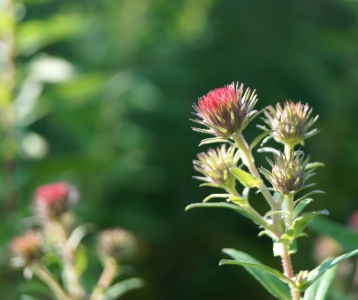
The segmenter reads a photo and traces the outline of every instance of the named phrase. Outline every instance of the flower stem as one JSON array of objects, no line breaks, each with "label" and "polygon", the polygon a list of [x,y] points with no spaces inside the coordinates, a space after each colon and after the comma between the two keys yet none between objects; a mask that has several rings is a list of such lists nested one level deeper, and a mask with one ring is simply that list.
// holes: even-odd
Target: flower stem
[{"label": "flower stem", "polygon": [[34,264],[30,267],[33,273],[43,281],[48,287],[52,292],[57,299],[60,300],[70,300],[70,299],[63,290],[62,288],[56,280],[52,276],[52,275],[44,265],[37,263],[38,264]]},{"label": "flower stem", "polygon": [[[281,244],[282,245],[281,258],[285,276],[286,276],[289,278],[295,277],[294,276],[291,260],[287,245]],[[296,289],[294,285],[290,284],[289,285],[291,292],[292,300],[300,300],[300,292]]]},{"label": "flower stem", "polygon": [[[258,224],[266,224],[265,228],[266,228],[270,225],[266,222],[268,221],[263,217],[252,207],[248,201],[245,204],[245,208],[246,210]],[[230,194],[241,198],[240,194],[239,194],[235,188],[236,187],[231,187],[233,188],[226,188],[226,191]]]},{"label": "flower stem", "polygon": [[109,258],[111,257],[105,259],[103,272],[102,273],[94,290],[90,298],[90,300],[99,300],[103,299],[104,294],[105,290],[109,287],[113,279],[116,274],[117,269],[117,265],[113,258]]},{"label": "flower stem", "polygon": [[[261,185],[259,188],[273,211],[277,211],[281,209],[279,203],[276,203],[269,191],[266,190],[266,187],[262,180],[262,179],[256,167],[250,150],[244,138],[241,133],[238,133],[233,136],[233,138],[242,155],[242,159],[244,163],[248,168],[252,176],[253,176],[261,181]],[[273,232],[278,239],[281,234],[281,230],[279,224],[279,217],[276,213],[272,217],[274,230]]]}]

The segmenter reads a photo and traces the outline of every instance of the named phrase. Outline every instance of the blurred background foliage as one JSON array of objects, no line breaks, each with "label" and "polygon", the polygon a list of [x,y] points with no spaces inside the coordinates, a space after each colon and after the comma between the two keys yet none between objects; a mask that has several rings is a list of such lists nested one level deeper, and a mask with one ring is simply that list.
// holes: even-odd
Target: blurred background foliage
[{"label": "blurred background foliage", "polygon": [[[197,143],[205,136],[190,131],[191,104],[211,89],[236,81],[258,90],[259,108],[289,99],[309,103],[320,116],[316,126],[323,130],[318,136],[307,141],[304,151],[312,155],[312,161],[323,161],[327,167],[318,170],[317,187],[328,194],[316,196],[311,209],[329,209],[332,219],[344,223],[357,208],[358,148],[358,89],[358,2],[338,0],[267,1],[263,0],[173,0],[28,0],[14,4],[15,20],[8,19],[8,0],[0,0],[0,60],[2,71],[0,90],[1,163],[0,256],[0,299],[20,299],[21,294],[30,289],[24,282],[21,272],[9,268],[7,242],[22,231],[31,212],[32,195],[36,185],[62,180],[76,184],[82,192],[82,199],[76,210],[82,221],[97,223],[100,229],[119,225],[134,232],[140,240],[137,256],[129,263],[135,267],[135,275],[146,279],[146,287],[127,294],[123,299],[236,299],[241,295],[251,295],[249,299],[269,299],[263,288],[240,267],[218,267],[218,260],[225,256],[219,251],[225,247],[239,249],[276,268],[280,268],[280,261],[272,256],[270,241],[266,238],[258,239],[256,225],[229,210],[199,210],[184,212],[185,205],[201,201],[210,191],[197,186],[191,161],[200,150]],[[300,251],[292,257],[297,269],[311,269],[314,265],[313,235],[299,241]],[[243,132],[250,142],[259,132],[252,124]],[[251,195],[252,206],[266,208],[262,197]],[[264,155],[257,155],[258,164],[265,164]],[[9,63],[16,56],[14,67]]]}]

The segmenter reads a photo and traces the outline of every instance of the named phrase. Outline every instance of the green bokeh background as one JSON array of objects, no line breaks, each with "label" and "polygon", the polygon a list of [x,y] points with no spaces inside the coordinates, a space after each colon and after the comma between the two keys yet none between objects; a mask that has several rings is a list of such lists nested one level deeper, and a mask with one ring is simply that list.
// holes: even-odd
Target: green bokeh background
[{"label": "green bokeh background", "polygon": [[[191,131],[191,104],[210,90],[237,81],[257,90],[259,97],[258,108],[290,99],[309,103],[320,117],[316,125],[322,132],[307,142],[304,150],[315,161],[323,161],[327,167],[318,170],[315,180],[326,195],[317,195],[311,209],[329,209],[332,219],[344,223],[358,206],[358,133],[358,3],[351,1],[304,0],[300,1],[266,0],[65,0],[43,1],[27,0],[19,9],[19,14],[25,14],[17,28],[19,85],[31,72],[34,61],[51,57],[61,59],[72,75],[54,83],[38,80],[44,89],[36,98],[28,117],[18,128],[21,135],[36,133],[46,141],[49,152],[36,160],[23,149],[16,163],[13,182],[17,187],[17,196],[14,205],[3,205],[1,212],[0,298],[6,300],[21,299],[23,277],[20,271],[13,271],[8,265],[7,242],[24,228],[23,219],[31,214],[31,200],[35,186],[53,181],[66,180],[78,186],[83,196],[76,211],[81,221],[97,223],[99,228],[121,226],[134,232],[140,241],[137,255],[130,263],[136,270],[134,275],[145,279],[146,287],[128,294],[122,299],[188,300],[271,299],[260,285],[240,267],[230,266],[218,267],[218,261],[225,256],[220,252],[225,246],[247,252],[268,265],[281,269],[279,260],[273,257],[269,238],[257,238],[258,229],[249,221],[231,211],[221,210],[196,210],[184,212],[185,205],[201,201],[214,189],[198,187],[191,161],[200,150],[197,144],[206,136]],[[309,238],[299,240],[299,252],[293,256],[295,270],[314,268],[313,251],[314,234]],[[263,213],[267,207],[261,196],[252,194],[251,203]],[[252,123],[243,133],[249,142],[259,133]],[[257,155],[258,165],[265,164],[264,155]],[[59,72],[55,67],[40,69],[44,72]]]}]

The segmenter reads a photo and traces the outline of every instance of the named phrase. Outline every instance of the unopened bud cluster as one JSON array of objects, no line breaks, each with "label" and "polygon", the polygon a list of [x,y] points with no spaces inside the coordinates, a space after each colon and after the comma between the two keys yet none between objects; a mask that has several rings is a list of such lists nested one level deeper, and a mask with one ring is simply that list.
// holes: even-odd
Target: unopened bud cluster
[{"label": "unopened bud cluster", "polygon": [[268,162],[272,168],[271,172],[264,168],[260,168],[260,171],[272,185],[276,192],[285,195],[295,193],[302,189],[304,186],[305,181],[312,172],[313,170],[306,172],[305,169],[309,161],[309,157],[304,161],[303,151],[292,151],[288,157],[283,152],[278,155],[274,154],[274,162],[267,158]]},{"label": "unopened bud cluster", "polygon": [[32,262],[41,258],[42,254],[39,234],[33,230],[29,230],[23,235],[15,238],[11,241],[10,245],[10,249],[12,252],[14,258],[21,260],[19,265],[26,265]]},{"label": "unopened bud cluster", "polygon": [[204,177],[195,176],[194,178],[201,180],[215,186],[223,188],[231,187],[235,185],[235,177],[231,174],[230,169],[236,166],[240,158],[239,153],[233,146],[226,149],[226,145],[224,143],[222,146],[216,149],[210,149],[206,152],[200,153],[197,155],[198,159],[193,161],[194,169],[204,175]]},{"label": "unopened bud cluster", "polygon": [[[317,129],[309,130],[311,126],[315,123],[318,118],[318,115],[314,118],[310,118],[312,111],[307,104],[303,105],[301,102],[295,103],[291,101],[286,101],[283,108],[282,108],[280,104],[276,104],[276,109],[272,106],[267,107],[267,110],[264,112],[266,119],[263,119],[272,131],[272,137],[278,142],[287,145],[291,148],[298,144],[303,144],[305,139],[310,137],[319,132]],[[267,130],[264,126],[260,128]]]},{"label": "unopened bud cluster", "polygon": [[99,249],[102,254],[106,256],[109,256],[114,258],[118,258],[126,253],[130,252],[136,244],[136,240],[134,236],[127,231],[121,228],[115,228],[113,229],[109,229],[105,230],[100,233],[98,238],[99,242]]}]

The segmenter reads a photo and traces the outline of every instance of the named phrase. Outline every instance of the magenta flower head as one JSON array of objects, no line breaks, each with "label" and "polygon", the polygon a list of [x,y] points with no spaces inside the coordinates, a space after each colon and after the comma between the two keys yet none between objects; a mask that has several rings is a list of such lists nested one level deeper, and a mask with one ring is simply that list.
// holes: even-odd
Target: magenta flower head
[{"label": "magenta flower head", "polygon": [[252,110],[258,100],[254,90],[252,93],[249,88],[244,92],[243,84],[239,85],[233,83],[224,87],[213,90],[198,100],[198,104],[194,104],[193,107],[196,112],[194,113],[199,119],[191,120],[207,127],[209,129],[193,128],[193,130],[214,135],[218,137],[228,138],[235,133],[241,132],[256,115],[258,111]]},{"label": "magenta flower head", "polygon": [[29,230],[22,236],[14,238],[10,243],[10,249],[13,254],[13,260],[17,260],[16,261],[13,266],[23,266],[28,264],[35,260],[40,259],[42,255],[40,244],[40,239],[38,233],[33,230]]},{"label": "magenta flower head", "polygon": [[39,186],[36,191],[34,200],[36,209],[38,213],[42,216],[46,218],[58,218],[63,213],[68,211],[77,201],[79,197],[79,194],[76,188],[73,186],[64,182],[57,182],[46,185]]},{"label": "magenta flower head", "polygon": [[[275,108],[271,106],[267,107],[267,111],[264,112],[266,119],[263,119],[273,132],[272,135],[277,142],[287,145],[291,148],[298,144],[303,145],[305,139],[310,137],[319,132],[317,129],[309,130],[311,126],[315,123],[318,117],[310,118],[312,111],[307,104],[303,105],[301,102],[295,103],[291,101],[286,101],[283,108],[278,102]],[[262,129],[269,130],[266,128],[261,126]]]}]

